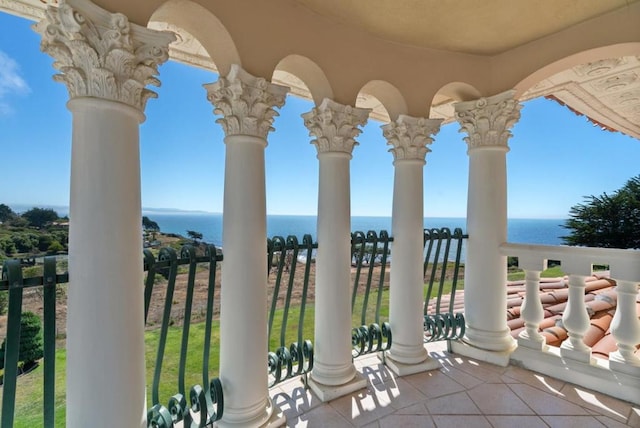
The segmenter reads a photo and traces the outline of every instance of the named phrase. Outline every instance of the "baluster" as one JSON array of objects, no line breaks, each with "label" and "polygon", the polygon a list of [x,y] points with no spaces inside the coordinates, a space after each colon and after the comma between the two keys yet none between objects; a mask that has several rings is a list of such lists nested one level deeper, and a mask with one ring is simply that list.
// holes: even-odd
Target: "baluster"
[{"label": "baluster", "polygon": [[616,311],[611,323],[611,333],[617,342],[618,350],[610,353],[609,364],[611,369],[616,371],[639,376],[640,374],[640,359],[634,355],[636,348],[636,344],[640,343],[640,320],[637,315],[636,310],[636,302],[638,291],[638,283],[631,281],[617,280],[616,291],[618,295]]},{"label": "baluster", "polygon": [[544,349],[546,344],[546,340],[539,332],[539,326],[544,317],[544,310],[540,299],[539,288],[541,270],[531,270],[525,269],[525,297],[522,306],[521,317],[525,322],[525,330],[519,334],[518,342],[520,346],[540,350]]},{"label": "baluster", "polygon": [[562,318],[564,327],[567,329],[569,337],[561,346],[561,355],[567,358],[588,363],[591,363],[591,348],[585,345],[583,339],[584,335],[589,327],[589,318],[584,299],[586,283],[586,276],[573,274],[569,276],[569,292],[567,305]]}]

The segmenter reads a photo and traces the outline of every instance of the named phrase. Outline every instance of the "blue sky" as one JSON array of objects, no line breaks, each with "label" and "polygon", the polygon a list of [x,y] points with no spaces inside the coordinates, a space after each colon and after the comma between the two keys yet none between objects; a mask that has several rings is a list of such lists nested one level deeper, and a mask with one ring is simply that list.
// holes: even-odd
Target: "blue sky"
[{"label": "blue sky", "polygon": [[[30,21],[0,13],[0,202],[15,206],[68,206],[71,138],[71,115],[65,106],[68,99],[66,87],[53,81],[52,59],[39,51],[39,36],[30,29]],[[582,196],[614,191],[639,172],[640,141],[620,134],[602,131],[555,102],[539,99],[525,103],[521,119],[514,127],[507,160],[508,176],[508,213],[511,218],[565,218],[571,206],[584,200]],[[169,61],[159,69],[162,87],[157,89],[160,98],[148,101],[146,112],[147,120],[141,127],[141,171],[143,207],[222,212],[224,164],[223,134],[201,85],[218,79],[213,73]],[[266,151],[267,207],[269,214],[316,214],[318,165],[315,149],[299,115],[311,109],[312,103],[289,96],[274,124],[277,132],[270,134]],[[466,207],[468,159],[458,124],[444,125],[431,147],[425,170],[425,215],[433,217],[465,217]],[[351,160],[352,215],[387,216],[391,214],[393,175],[392,157],[380,130],[380,123],[371,121],[364,128]]]}]

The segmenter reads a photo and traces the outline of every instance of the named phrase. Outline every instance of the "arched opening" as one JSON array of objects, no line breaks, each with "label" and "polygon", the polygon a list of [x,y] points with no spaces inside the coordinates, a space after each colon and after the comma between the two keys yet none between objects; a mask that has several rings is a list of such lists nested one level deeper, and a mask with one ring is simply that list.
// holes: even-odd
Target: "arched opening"
[{"label": "arched opening", "polygon": [[361,108],[371,108],[370,118],[384,123],[396,120],[400,114],[407,114],[408,110],[406,102],[400,91],[393,85],[385,81],[379,80],[372,80],[365,84],[359,92],[355,105]]},{"label": "arched opening", "polygon": [[333,98],[333,92],[330,84],[324,72],[317,64],[307,57],[295,54],[292,54],[281,60],[277,65],[273,73],[272,82],[282,84],[290,87],[290,94],[312,100],[318,106],[324,98]]},{"label": "arched opening", "polygon": [[241,59],[231,35],[220,20],[208,10],[194,2],[182,0],[169,0],[158,8],[152,15],[147,26],[154,29],[175,31],[178,36],[178,41],[172,44],[170,53],[172,58],[198,66],[211,69],[223,75],[227,75],[232,64],[241,64]]}]

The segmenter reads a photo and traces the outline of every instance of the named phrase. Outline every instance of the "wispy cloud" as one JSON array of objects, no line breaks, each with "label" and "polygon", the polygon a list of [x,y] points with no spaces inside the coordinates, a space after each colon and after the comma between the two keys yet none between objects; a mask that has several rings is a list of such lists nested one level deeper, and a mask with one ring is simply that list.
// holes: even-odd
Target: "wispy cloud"
[{"label": "wispy cloud", "polygon": [[25,94],[30,92],[30,89],[25,80],[21,77],[18,63],[1,50],[0,52],[0,115],[6,115],[12,112],[11,106],[9,104],[6,99],[9,94]]}]

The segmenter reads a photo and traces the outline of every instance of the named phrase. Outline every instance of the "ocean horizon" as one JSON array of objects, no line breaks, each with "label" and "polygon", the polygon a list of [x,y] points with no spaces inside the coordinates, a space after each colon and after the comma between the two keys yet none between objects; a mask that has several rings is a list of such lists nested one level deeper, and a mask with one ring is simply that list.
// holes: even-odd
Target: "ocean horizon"
[{"label": "ocean horizon", "polygon": [[[189,229],[203,234],[203,241],[218,246],[222,246],[222,213],[216,213],[178,211],[143,210],[143,214],[158,223],[161,231],[186,236]],[[568,231],[562,227],[566,219],[529,219],[513,218],[508,220],[508,242],[550,245],[557,245],[562,244],[562,236],[566,235]],[[309,234],[316,240],[316,215],[279,215],[269,214],[267,218],[267,233],[268,237],[296,235],[300,240],[305,234]],[[367,232],[372,230],[378,233],[383,229],[391,234],[391,216],[351,216],[351,230]],[[447,227],[451,229],[460,228],[466,233],[466,218],[460,217],[424,217],[424,228],[438,228]]]}]

